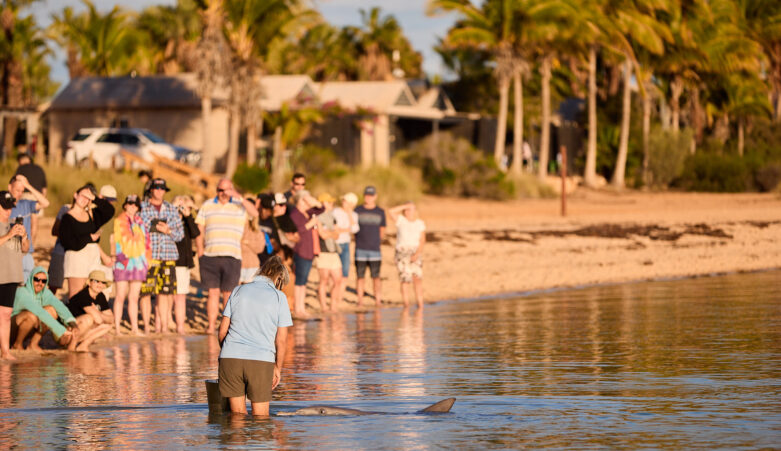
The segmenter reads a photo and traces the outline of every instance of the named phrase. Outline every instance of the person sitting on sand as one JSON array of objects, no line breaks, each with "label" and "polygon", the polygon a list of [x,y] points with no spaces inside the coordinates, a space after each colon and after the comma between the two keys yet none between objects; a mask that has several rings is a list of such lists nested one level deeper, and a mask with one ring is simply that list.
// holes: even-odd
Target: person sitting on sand
[{"label": "person sitting on sand", "polygon": [[418,307],[423,307],[422,268],[422,252],[425,241],[425,223],[418,217],[417,210],[414,203],[410,202],[390,209],[389,213],[396,226],[397,234],[395,257],[395,261],[399,274],[402,299],[405,307],[409,306],[409,287],[411,283],[414,287],[414,292]]},{"label": "person sitting on sand", "polygon": [[100,270],[95,270],[89,273],[87,285],[69,300],[68,307],[76,320],[82,335],[76,340],[72,340],[68,349],[88,353],[90,344],[108,332],[114,327],[114,318],[106,298],[102,292],[111,282],[107,280],[104,272]]},{"label": "person sitting on sand", "polygon": [[37,266],[32,271],[25,285],[16,290],[13,307],[12,326],[16,336],[13,346],[14,350],[22,350],[24,341],[32,333],[31,341],[27,349],[41,351],[39,343],[43,335],[50,330],[59,344],[63,346],[69,345],[74,337],[78,338],[79,332],[77,321],[66,306],[60,301],[48,287],[48,273],[43,267]]},{"label": "person sitting on sand", "polygon": [[218,336],[221,349],[219,357],[219,389],[222,396],[229,399],[231,413],[247,413],[245,396],[250,399],[253,416],[268,416],[272,390],[279,384],[285,355],[288,329],[293,323],[285,294],[281,291],[289,281],[289,273],[283,261],[275,254],[264,264],[250,283],[238,286],[230,294],[223,313]]}]

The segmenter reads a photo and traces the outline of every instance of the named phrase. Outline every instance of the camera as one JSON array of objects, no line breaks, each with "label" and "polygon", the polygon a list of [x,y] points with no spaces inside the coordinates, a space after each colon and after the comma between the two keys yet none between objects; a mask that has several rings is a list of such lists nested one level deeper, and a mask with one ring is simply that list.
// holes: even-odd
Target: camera
[{"label": "camera", "polygon": [[23,225],[24,218],[21,216],[17,216],[14,221],[14,225]]}]

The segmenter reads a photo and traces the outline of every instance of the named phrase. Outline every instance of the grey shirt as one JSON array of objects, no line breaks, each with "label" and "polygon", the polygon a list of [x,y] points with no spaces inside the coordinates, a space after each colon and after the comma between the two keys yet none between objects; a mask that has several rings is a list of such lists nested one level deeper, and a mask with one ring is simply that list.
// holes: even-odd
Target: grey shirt
[{"label": "grey shirt", "polygon": [[[23,283],[22,261],[23,255],[21,248],[20,238],[14,237],[0,245],[0,273],[0,284],[15,283]],[[6,236],[13,224],[6,222],[0,222],[0,236]]]}]

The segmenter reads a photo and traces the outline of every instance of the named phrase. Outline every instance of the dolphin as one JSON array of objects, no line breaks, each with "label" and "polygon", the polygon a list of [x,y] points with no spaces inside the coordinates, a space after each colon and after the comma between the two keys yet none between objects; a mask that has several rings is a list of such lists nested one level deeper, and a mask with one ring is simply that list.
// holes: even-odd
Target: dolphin
[{"label": "dolphin", "polygon": [[[387,414],[387,412],[363,411],[355,409],[331,406],[319,405],[317,406],[311,406],[302,408],[295,411],[279,412],[275,414],[279,416],[347,416],[368,415]],[[416,412],[417,413],[448,413],[457,399],[455,398],[447,398]]]}]

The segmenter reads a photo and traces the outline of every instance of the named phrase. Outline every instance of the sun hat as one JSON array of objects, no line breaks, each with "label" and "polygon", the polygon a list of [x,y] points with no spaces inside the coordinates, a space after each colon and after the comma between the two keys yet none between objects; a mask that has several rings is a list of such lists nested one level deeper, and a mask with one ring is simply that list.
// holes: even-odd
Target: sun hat
[{"label": "sun hat", "polygon": [[117,192],[115,188],[111,185],[103,185],[100,189],[100,196],[107,200],[112,201],[117,201]]},{"label": "sun hat", "polygon": [[88,280],[89,281],[95,280],[96,281],[100,281],[105,283],[106,287],[111,286],[112,282],[106,278],[105,273],[101,270],[94,270],[89,273]]},{"label": "sun hat", "polygon": [[358,201],[358,198],[356,194],[352,192],[348,192],[342,196],[342,199],[347,202],[353,205],[357,205]]},{"label": "sun hat", "polygon": [[325,202],[333,202],[336,200],[333,196],[326,192],[327,193],[322,193],[317,197],[318,201],[322,203]]},{"label": "sun hat", "polygon": [[167,192],[171,190],[170,189],[167,185],[165,179],[160,178],[156,178],[151,181],[151,182],[149,187],[150,191],[157,188],[162,189],[163,189]]},{"label": "sun hat", "polygon": [[141,202],[137,194],[131,194],[127,196],[126,197],[123,203],[123,207],[128,204],[133,204],[137,206],[139,208],[141,208]]}]

